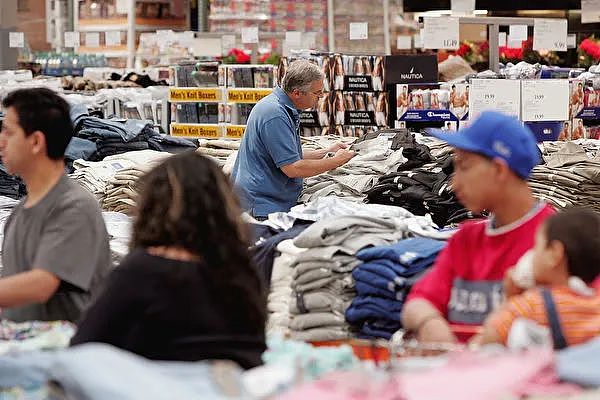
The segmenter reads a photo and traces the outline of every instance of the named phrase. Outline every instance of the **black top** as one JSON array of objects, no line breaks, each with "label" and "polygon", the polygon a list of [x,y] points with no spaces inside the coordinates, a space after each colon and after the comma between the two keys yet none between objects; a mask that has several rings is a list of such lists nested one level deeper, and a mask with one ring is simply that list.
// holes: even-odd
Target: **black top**
[{"label": "black top", "polygon": [[130,253],[110,275],[105,290],[84,315],[72,340],[71,345],[93,342],[107,343],[150,359],[161,360],[194,361],[208,359],[227,359],[235,361],[245,368],[250,368],[261,364],[260,356],[266,348],[264,330],[254,331],[246,325],[242,303],[238,313],[225,312],[218,299],[228,293],[218,293],[211,283],[213,279],[203,263],[178,261],[151,255],[141,248]]}]

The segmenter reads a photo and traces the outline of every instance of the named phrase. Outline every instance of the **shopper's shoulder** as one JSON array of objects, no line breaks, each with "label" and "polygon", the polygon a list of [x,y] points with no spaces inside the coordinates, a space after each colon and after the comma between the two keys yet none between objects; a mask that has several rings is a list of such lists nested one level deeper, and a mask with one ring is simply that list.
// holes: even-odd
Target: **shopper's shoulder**
[{"label": "shopper's shoulder", "polygon": [[453,238],[457,238],[463,240],[469,238],[473,238],[478,237],[485,234],[486,227],[488,223],[488,219],[479,219],[475,220],[471,220],[461,223],[461,224],[458,230],[453,236]]},{"label": "shopper's shoulder", "polygon": [[57,198],[57,202],[67,207],[72,207],[81,210],[99,211],[99,202],[93,195],[93,194],[86,190],[73,180],[67,177],[61,186],[61,190]]}]

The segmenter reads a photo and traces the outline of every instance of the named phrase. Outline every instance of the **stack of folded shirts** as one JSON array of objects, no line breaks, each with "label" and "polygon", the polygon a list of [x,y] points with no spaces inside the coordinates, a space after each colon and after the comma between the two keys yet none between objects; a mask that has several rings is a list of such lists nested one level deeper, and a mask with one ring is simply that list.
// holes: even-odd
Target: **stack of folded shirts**
[{"label": "stack of folded shirts", "polygon": [[366,192],[372,188],[380,177],[392,171],[397,170],[398,166],[408,161],[403,155],[401,150],[391,150],[389,140],[384,137],[379,137],[354,144],[352,148],[357,151],[357,155],[346,164],[328,172],[306,179],[303,191],[298,201],[305,203],[320,197],[333,195],[351,200],[362,201],[366,198]]},{"label": "stack of folded shirts", "polygon": [[315,223],[302,232],[294,241],[295,246],[307,250],[299,254],[293,266],[293,277],[290,310],[291,315],[290,328],[291,339],[307,341],[317,341],[340,340],[351,338],[355,335],[343,316],[355,294],[354,283],[351,275],[353,270],[359,263],[355,256],[356,252],[366,247],[383,245],[395,242],[408,233],[400,227],[397,220],[376,218],[365,216],[342,216],[337,218],[326,219]]},{"label": "stack of folded shirts", "polygon": [[394,333],[401,328],[401,313],[405,299],[411,287],[425,274],[427,270],[434,262],[438,254],[445,247],[445,242],[424,238],[410,238],[391,245],[370,248],[359,251],[356,256],[362,263],[355,268],[352,274],[354,279],[357,295],[346,312],[346,320],[360,330],[360,337],[367,338],[383,338],[389,340]]},{"label": "stack of folded shirts", "polygon": [[[95,195],[102,204],[111,183],[118,172],[154,166],[171,155],[170,153],[154,151],[155,150],[145,150],[141,151],[135,151],[107,157],[102,161],[96,162],[81,160],[76,160],[73,164],[75,172],[69,175],[73,179],[77,181],[80,185]],[[124,196],[120,193],[114,195],[111,201]],[[131,178],[132,174],[124,174],[127,178]],[[123,179],[118,182],[123,182],[127,179]]]},{"label": "stack of folded shirts", "polygon": [[529,184],[533,191],[535,197],[551,204],[560,209],[576,206],[590,208],[600,212],[600,191],[599,187],[600,181],[600,155],[590,157],[590,151],[582,146],[572,142],[567,142],[558,150],[544,157],[545,163],[534,168],[529,180]]},{"label": "stack of folded shirts", "polygon": [[17,176],[9,175],[4,165],[0,163],[0,196],[4,196],[9,197],[13,199],[19,199],[26,195],[26,189],[25,185],[21,179]]},{"label": "stack of folded shirts", "polygon": [[434,222],[439,226],[444,226],[457,223],[474,216],[457,200],[451,186],[451,175],[453,171],[452,157],[447,155],[433,163],[408,170],[400,170],[382,176],[374,187],[367,192],[367,201],[370,203],[400,206],[417,215],[430,214]]},{"label": "stack of folded shirts", "polygon": [[276,248],[279,255],[274,258],[267,305],[268,313],[268,318],[266,331],[269,335],[278,334],[285,336],[289,335],[290,315],[290,307],[292,291],[291,287],[293,279],[293,271],[292,266],[296,261],[297,257],[306,250],[295,246],[292,239],[288,239],[279,243]]},{"label": "stack of folded shirts", "polygon": [[[196,151],[214,160],[219,166],[224,167],[232,155],[237,154],[237,150],[239,150],[240,144],[240,140],[230,140],[217,139],[213,140],[200,140],[198,149]],[[234,158],[233,162],[235,162]]]}]

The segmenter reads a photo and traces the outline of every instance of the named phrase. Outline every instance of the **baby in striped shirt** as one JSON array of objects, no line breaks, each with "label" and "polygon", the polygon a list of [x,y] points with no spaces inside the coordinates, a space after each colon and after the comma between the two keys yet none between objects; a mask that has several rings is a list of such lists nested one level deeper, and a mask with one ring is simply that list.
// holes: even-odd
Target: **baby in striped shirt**
[{"label": "baby in striped shirt", "polygon": [[481,344],[494,343],[508,344],[511,330],[518,321],[528,320],[548,329],[556,349],[585,342],[600,335],[600,293],[589,285],[600,275],[600,214],[585,209],[572,209],[551,216],[538,229],[534,248],[520,261],[518,266],[508,271],[504,281],[506,299],[502,306],[490,315],[484,325],[482,333],[474,338],[473,342]]}]

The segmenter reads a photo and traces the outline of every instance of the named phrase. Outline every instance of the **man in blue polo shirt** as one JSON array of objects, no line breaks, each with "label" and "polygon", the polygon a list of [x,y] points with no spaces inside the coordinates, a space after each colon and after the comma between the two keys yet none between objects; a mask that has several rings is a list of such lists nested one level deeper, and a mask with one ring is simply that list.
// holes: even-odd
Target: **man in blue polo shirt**
[{"label": "man in blue polo shirt", "polygon": [[[327,149],[312,151],[302,151],[299,133],[299,110],[313,108],[323,93],[323,73],[318,66],[306,60],[298,60],[289,65],[280,87],[275,88],[274,92],[258,102],[251,112],[232,173],[232,179],[242,199],[243,206],[254,218],[263,219],[273,212],[286,212],[296,204],[302,189],[302,178],[314,176],[346,164],[355,154],[340,142]],[[326,153],[334,153],[333,157],[325,158]]]}]

